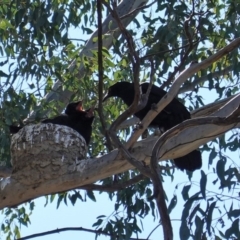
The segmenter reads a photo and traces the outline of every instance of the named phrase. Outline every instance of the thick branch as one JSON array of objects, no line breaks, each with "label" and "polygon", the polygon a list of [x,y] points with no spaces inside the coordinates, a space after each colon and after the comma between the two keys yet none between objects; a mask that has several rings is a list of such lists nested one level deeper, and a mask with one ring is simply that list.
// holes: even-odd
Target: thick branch
[{"label": "thick branch", "polygon": [[103,48],[102,25],[102,9],[101,0],[97,0],[98,23],[98,76],[99,80],[98,89],[98,113],[99,117],[102,127],[102,131],[104,135],[106,138],[106,147],[107,147],[109,151],[113,150],[109,134],[108,134],[105,120],[104,119],[102,102],[103,96],[103,80],[104,75],[103,62],[103,57],[102,52]]},{"label": "thick branch", "polygon": [[[92,233],[100,235],[110,236],[111,237],[118,238],[118,236],[116,235],[110,234],[104,231],[96,230],[89,229],[81,227],[68,227],[64,228],[61,228],[54,230],[44,232],[30,235],[25,237],[19,238],[17,239],[21,240],[25,240],[34,238],[48,235],[53,234],[54,234],[67,231],[83,231]],[[130,238],[130,240],[135,240],[136,238]],[[138,238],[136,239],[138,240],[142,240]]]},{"label": "thick branch", "polygon": [[240,38],[238,38],[234,40],[228,45],[220,50],[215,54],[206,59],[200,63],[192,65],[187,69],[180,73],[180,74],[174,82],[168,93],[161,99],[157,105],[157,110],[153,110],[149,111],[147,115],[145,117],[142,122],[143,127],[134,133],[131,137],[127,143],[127,148],[131,147],[137,140],[144,131],[149,125],[154,118],[170,103],[177,94],[180,88],[181,84],[194,74],[200,70],[206,68],[221,58],[225,55],[232,51],[240,45]]},{"label": "thick branch", "polygon": [[[130,107],[115,120],[112,124],[109,130],[110,135],[115,145],[123,154],[129,162],[131,164],[135,167],[143,174],[147,176],[149,176],[149,169],[141,162],[140,162],[132,156],[130,152],[126,149],[120,141],[116,134],[116,130],[119,125],[131,115],[139,109],[140,89],[139,85],[139,81],[140,61],[139,56],[135,49],[135,46],[134,41],[132,36],[124,26],[121,21],[116,11],[114,5],[112,10],[109,5],[104,1],[103,2],[117,22],[118,26],[126,40],[129,50],[130,54],[130,58],[133,70],[132,73],[135,93],[134,100]],[[145,101],[146,105],[147,101]]]},{"label": "thick branch", "polygon": [[[107,177],[133,169],[133,166],[122,156],[118,150],[113,150],[112,152],[102,157],[78,161],[71,166],[72,172],[69,173],[55,179],[42,182],[38,184],[33,184],[25,185],[18,182],[10,177],[1,180],[0,183],[1,190],[0,195],[0,209],[17,205],[26,201],[32,199],[48,194],[65,191],[72,189],[78,188],[87,184],[90,184]],[[165,142],[161,149],[159,149],[159,156],[162,158],[157,160],[173,159],[187,154],[205,143],[214,139],[229,130],[239,126],[240,124],[228,124],[223,126],[211,124],[205,124],[207,125],[192,126],[182,130]],[[149,165],[152,152],[152,147],[155,143],[157,139],[156,137],[151,137],[141,141],[137,142],[134,146],[131,151],[132,156],[144,165]],[[240,100],[240,95],[237,95],[214,114],[214,116],[223,117],[228,116],[238,108]],[[188,121],[195,121],[193,118]]]},{"label": "thick branch", "polygon": [[[191,112],[191,118],[193,119],[199,117],[206,117],[209,115],[211,115],[223,106],[232,99],[236,97],[238,95],[236,94],[220,101],[211,103],[202,107]],[[131,118],[126,120],[118,126],[117,130],[124,129],[140,122],[140,121],[137,117],[133,117]],[[12,169],[13,168],[1,167],[0,168],[0,177],[7,177],[11,175]]]}]

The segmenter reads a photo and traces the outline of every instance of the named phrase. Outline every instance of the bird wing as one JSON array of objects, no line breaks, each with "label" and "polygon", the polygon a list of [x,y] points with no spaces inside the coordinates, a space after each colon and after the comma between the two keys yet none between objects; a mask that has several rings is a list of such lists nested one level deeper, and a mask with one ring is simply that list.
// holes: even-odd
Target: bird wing
[{"label": "bird wing", "polygon": [[[181,115],[183,120],[189,119],[190,118],[190,114],[186,108],[180,101],[175,98],[162,110],[167,114],[177,115]],[[149,102],[158,104],[157,103],[166,95],[164,94],[168,93],[164,90],[160,88],[155,85],[152,85],[151,91],[149,95]],[[144,84],[141,84],[143,94],[144,93],[146,93],[149,85],[149,83],[143,83]]]},{"label": "bird wing", "polygon": [[69,117],[66,115],[62,114],[62,115],[57,116],[53,118],[43,120],[42,123],[51,123],[56,124],[69,126]]}]

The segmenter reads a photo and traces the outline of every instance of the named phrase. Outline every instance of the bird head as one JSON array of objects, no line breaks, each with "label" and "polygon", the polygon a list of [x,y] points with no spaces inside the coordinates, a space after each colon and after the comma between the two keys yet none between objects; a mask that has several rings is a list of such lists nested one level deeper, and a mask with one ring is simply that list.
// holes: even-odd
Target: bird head
[{"label": "bird head", "polygon": [[77,101],[79,102],[73,102],[68,104],[65,111],[65,114],[69,115],[76,114],[76,112],[80,112],[84,110],[83,109],[82,101]]},{"label": "bird head", "polygon": [[113,97],[121,97],[125,95],[126,94],[126,90],[133,86],[132,83],[123,81],[124,82],[118,82],[113,85],[109,87],[107,94],[104,96],[103,101],[103,102],[107,100],[108,98]]}]

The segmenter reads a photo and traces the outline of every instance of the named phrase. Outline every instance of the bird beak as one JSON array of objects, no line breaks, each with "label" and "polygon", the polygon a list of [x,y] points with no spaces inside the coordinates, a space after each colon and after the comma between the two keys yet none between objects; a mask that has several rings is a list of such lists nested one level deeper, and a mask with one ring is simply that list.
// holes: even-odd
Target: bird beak
[{"label": "bird beak", "polygon": [[76,110],[79,111],[83,111],[83,106],[82,101],[79,101],[78,105],[76,106]]}]

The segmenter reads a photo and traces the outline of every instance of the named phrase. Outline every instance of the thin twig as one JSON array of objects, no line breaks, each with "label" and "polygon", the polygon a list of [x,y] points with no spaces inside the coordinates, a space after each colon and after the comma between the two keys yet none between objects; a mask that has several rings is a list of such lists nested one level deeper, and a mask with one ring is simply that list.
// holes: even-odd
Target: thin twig
[{"label": "thin twig", "polygon": [[107,7],[109,11],[117,22],[118,26],[121,31],[127,42],[128,48],[130,53],[129,54],[130,59],[132,64],[133,71],[133,77],[134,87],[135,93],[134,100],[130,107],[115,120],[112,124],[109,130],[109,135],[110,133],[111,138],[116,146],[123,154],[126,158],[128,162],[132,164],[135,167],[143,174],[146,176],[150,177],[150,171],[148,167],[143,163],[139,161],[132,157],[132,156],[128,150],[120,141],[116,134],[116,130],[119,125],[128,117],[133,114],[137,110],[139,102],[140,96],[139,80],[140,62],[139,56],[137,52],[135,50],[135,45],[132,37],[125,27],[122,23],[117,13],[116,8],[116,6],[113,2],[113,9],[104,1],[102,0],[103,4]]},{"label": "thin twig", "polygon": [[140,61],[134,47],[134,42],[132,37],[126,29],[122,23],[116,11],[116,6],[112,9],[109,4],[102,0],[102,3],[106,6],[108,10],[112,15],[112,16],[116,21],[120,30],[121,30],[123,36],[126,38],[130,54],[129,54],[131,62],[133,66],[133,75],[135,90],[135,95],[134,100],[131,106],[116,119],[111,125],[109,132],[110,135],[116,134],[116,130],[117,128],[121,123],[135,112],[136,112],[138,104],[140,98],[139,79],[138,81],[139,75],[139,65]]},{"label": "thin twig", "polygon": [[212,78],[216,78],[227,74],[233,69],[233,66],[231,65],[219,71],[215,71],[214,73],[210,73],[200,78],[195,79],[193,82],[187,84],[181,88],[180,87],[179,94],[182,93],[189,91],[193,91],[197,85],[198,85],[205,82],[206,81]]},{"label": "thin twig", "polygon": [[[115,239],[118,239],[119,236],[116,234],[110,234],[104,231],[96,230],[89,229],[81,227],[68,227],[64,228],[61,228],[54,230],[44,232],[30,235],[25,237],[19,238],[17,239],[20,240],[25,240],[38,237],[44,236],[48,235],[62,232],[67,231],[83,231],[92,233],[100,235],[98,234],[100,234],[112,237]],[[135,240],[136,238],[130,238],[130,240]],[[139,239],[139,238],[136,239],[140,240]],[[143,238],[142,240],[144,240]]]},{"label": "thin twig", "polygon": [[199,63],[195,64],[191,66],[187,69],[181,72],[174,82],[173,84],[166,95],[159,101],[157,105],[157,109],[151,110],[148,113],[141,122],[142,124],[142,128],[140,128],[136,131],[134,133],[130,138],[127,143],[127,148],[131,147],[141,135],[149,125],[152,120],[170,103],[177,94],[180,88],[181,84],[194,74],[200,70],[206,68],[215,62],[235,49],[240,46],[240,38],[235,38],[230,44],[225,47],[221,49],[216,53]]},{"label": "thin twig", "polygon": [[97,0],[97,4],[98,20],[98,71],[99,75],[98,92],[99,101],[98,102],[98,109],[97,109],[100,121],[102,126],[103,132],[106,138],[106,145],[109,151],[113,150],[113,148],[111,142],[104,119],[102,102],[103,96],[103,63],[102,48],[103,44],[102,39],[102,7],[101,0]]},{"label": "thin twig", "polygon": [[150,237],[153,232],[160,226],[161,226],[161,223],[159,224],[151,231],[147,237],[147,239],[145,240],[149,240]]},{"label": "thin twig", "polygon": [[193,49],[198,43],[198,41],[197,40],[195,44],[193,44],[193,40],[191,35],[189,31],[189,23],[192,19],[194,15],[194,3],[193,6],[193,11],[189,18],[184,22],[184,27],[185,33],[187,37],[188,41],[188,47],[183,56],[180,63],[174,70],[167,80],[167,81],[162,84],[161,88],[164,89],[165,87],[170,85],[170,84],[173,80],[177,72],[181,70],[185,64],[186,59],[188,58],[190,53]]}]

